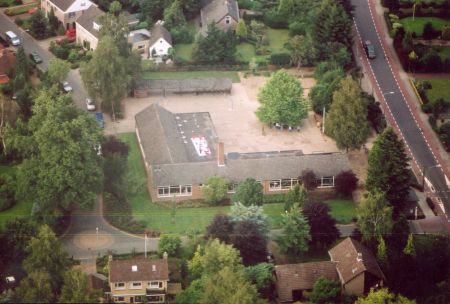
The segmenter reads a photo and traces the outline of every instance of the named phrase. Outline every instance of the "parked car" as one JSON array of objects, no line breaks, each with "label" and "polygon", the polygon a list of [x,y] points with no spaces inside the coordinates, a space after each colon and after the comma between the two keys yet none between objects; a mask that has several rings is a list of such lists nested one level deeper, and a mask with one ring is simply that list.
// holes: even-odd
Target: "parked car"
[{"label": "parked car", "polygon": [[99,124],[100,128],[102,128],[103,130],[104,126],[104,120],[103,113],[101,112],[96,112],[95,115],[96,119]]},{"label": "parked car", "polygon": [[376,58],[375,48],[373,44],[372,44],[370,40],[365,40],[364,43],[364,48],[369,59],[372,59]]},{"label": "parked car", "polygon": [[35,63],[38,64],[43,62],[41,57],[35,52],[31,52],[33,53],[29,53],[31,54],[29,55],[31,60]]},{"label": "parked car", "polygon": [[5,34],[6,39],[8,42],[9,43],[14,46],[19,46],[21,43],[20,39],[15,33],[11,31],[6,31]]},{"label": "parked car", "polygon": [[87,110],[90,111],[94,111],[96,108],[95,102],[92,99],[88,97],[87,99],[86,97],[86,102]]},{"label": "parked car", "polygon": [[69,93],[73,91],[73,88],[69,85],[70,84],[66,81],[62,83],[62,87],[64,91],[64,92]]}]

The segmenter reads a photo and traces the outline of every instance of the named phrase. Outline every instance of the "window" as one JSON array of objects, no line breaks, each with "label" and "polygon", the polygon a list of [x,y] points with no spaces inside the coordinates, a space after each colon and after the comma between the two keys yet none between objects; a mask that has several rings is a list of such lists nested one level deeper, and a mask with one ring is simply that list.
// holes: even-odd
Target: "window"
[{"label": "window", "polygon": [[176,186],[163,186],[157,187],[158,194],[158,197],[170,197],[175,195],[176,196],[188,196],[192,195],[192,185],[178,185]]},{"label": "window", "polygon": [[326,177],[322,177],[321,180],[320,186],[323,187],[334,187],[334,176],[328,176]]},{"label": "window", "polygon": [[142,285],[142,283],[140,282],[133,282],[130,284],[130,288],[133,289],[141,289]]},{"label": "window", "polygon": [[272,191],[281,190],[281,180],[277,179],[279,180],[271,180],[269,184],[269,191]]},{"label": "window", "polygon": [[115,296],[114,298],[114,302],[125,302],[125,300],[124,296]]},{"label": "window", "polygon": [[234,193],[236,192],[237,184],[238,183],[228,183],[227,193]]},{"label": "window", "polygon": [[163,302],[164,302],[164,296],[162,295],[149,295],[151,296],[147,296],[148,301],[149,303],[153,303],[158,302],[156,303]]},{"label": "window", "polygon": [[158,187],[158,197],[170,196],[170,191],[169,187]]},{"label": "window", "polygon": [[68,17],[71,18],[75,17],[75,12],[72,12],[68,14]]},{"label": "window", "polygon": [[181,194],[184,195],[190,195],[192,192],[192,186],[190,185],[182,185],[181,188]]},{"label": "window", "polygon": [[125,289],[125,283],[123,282],[117,282],[116,284],[115,282],[115,286],[114,284],[116,290],[121,290]]},{"label": "window", "polygon": [[180,186],[170,186],[170,194],[172,195],[176,194],[174,195],[180,194]]},{"label": "window", "polygon": [[150,281],[152,282],[148,282],[148,287],[151,289],[158,289],[163,287],[163,286],[162,282],[158,281]]},{"label": "window", "polygon": [[226,16],[225,20],[226,24],[230,24],[231,18],[230,16]]},{"label": "window", "polygon": [[144,297],[142,296],[135,296],[134,298],[134,302],[139,303],[144,301]]},{"label": "window", "polygon": [[281,182],[281,187],[282,189],[286,189],[288,190],[295,186],[297,183],[298,185],[298,179],[294,178],[290,178],[292,179],[282,179]]}]

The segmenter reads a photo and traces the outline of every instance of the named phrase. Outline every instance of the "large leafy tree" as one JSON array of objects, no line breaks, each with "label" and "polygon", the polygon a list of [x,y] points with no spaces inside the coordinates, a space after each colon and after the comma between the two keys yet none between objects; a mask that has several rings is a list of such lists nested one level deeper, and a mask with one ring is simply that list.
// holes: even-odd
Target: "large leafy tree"
[{"label": "large leafy tree", "polygon": [[266,215],[262,206],[251,205],[247,207],[242,204],[238,202],[232,205],[231,210],[229,215],[231,219],[231,221],[235,223],[245,221],[253,221],[257,226],[262,235],[268,236],[270,229],[271,225],[270,220],[267,215]]},{"label": "large leafy tree", "polygon": [[2,260],[21,262],[26,255],[26,248],[31,238],[35,236],[37,232],[36,224],[28,219],[22,218],[15,218],[7,221],[1,233],[1,241],[2,247],[0,250],[2,253]]},{"label": "large leafy tree", "polygon": [[335,184],[336,190],[337,192],[345,197],[347,197],[351,195],[353,191],[357,188],[358,179],[355,174],[350,170],[346,171],[343,171],[338,174],[335,179]]},{"label": "large leafy tree", "polygon": [[158,252],[161,256],[165,253],[166,253],[170,256],[177,256],[181,247],[181,240],[179,236],[174,234],[163,234],[160,239],[158,245]]},{"label": "large leafy tree", "polygon": [[387,128],[377,137],[369,154],[368,163],[369,161],[366,183],[366,189],[370,191],[374,189],[379,189],[386,193],[386,198],[394,207],[397,212],[402,206],[404,201],[408,194],[410,182],[410,177],[408,167],[408,157],[405,151],[404,143],[396,135],[392,128]]},{"label": "large leafy tree", "polygon": [[205,185],[203,186],[202,191],[204,195],[207,202],[212,205],[215,205],[222,201],[222,200],[226,198],[227,194],[228,185],[228,181],[226,178],[219,176],[213,176],[209,178],[208,179]]},{"label": "large leafy tree", "polygon": [[37,10],[30,18],[30,24],[31,22],[30,30],[33,36],[37,38],[38,39],[42,39],[46,37],[47,33],[47,20],[42,10]]},{"label": "large leafy tree", "polygon": [[26,278],[21,281],[19,286],[16,291],[16,295],[22,303],[49,303],[53,302],[55,296],[52,290],[51,277],[47,271],[43,270],[35,270],[29,274]]},{"label": "large leafy tree", "polygon": [[317,51],[310,36],[308,35],[296,35],[289,40],[286,44],[286,48],[290,51],[291,60],[292,64],[293,64],[299,67],[303,65],[311,65],[315,62],[316,58]]},{"label": "large leafy tree", "polygon": [[236,192],[233,197],[233,201],[237,202],[241,202],[244,206],[257,205],[263,205],[263,196],[262,185],[253,178],[248,178],[243,181],[239,183],[236,189]]},{"label": "large leafy tree", "polygon": [[281,225],[282,229],[282,233],[279,237],[277,241],[281,252],[287,254],[294,256],[304,254],[308,249],[308,244],[311,239],[310,228],[308,223],[300,207],[296,203],[290,210],[285,212],[282,216]]},{"label": "large leafy tree", "polygon": [[341,286],[339,281],[330,280],[322,277],[318,279],[314,284],[312,292],[309,297],[309,299],[312,303],[323,304],[331,303],[335,303],[339,302],[339,299],[341,291]]},{"label": "large leafy tree", "polygon": [[306,202],[308,198],[306,188],[302,185],[298,184],[289,190],[285,197],[285,202],[284,209],[285,211],[289,211],[292,207],[294,204],[298,204],[301,208],[305,202]]},{"label": "large leafy tree", "polygon": [[361,96],[361,90],[357,82],[349,76],[340,82],[340,87],[333,95],[333,102],[325,122],[325,133],[335,140],[339,149],[359,149],[366,141],[370,133],[370,128],[367,119],[367,108],[363,98]]},{"label": "large leafy tree", "polygon": [[56,58],[52,58],[49,62],[48,67],[48,76],[51,82],[59,85],[59,83],[66,79],[67,76],[70,70],[70,63],[67,61],[60,59]]},{"label": "large leafy tree", "polygon": [[245,269],[247,276],[251,282],[255,285],[258,290],[259,294],[266,298],[274,298],[274,287],[275,279],[273,274],[274,272],[274,265],[270,263],[261,263],[251,266],[247,266]]},{"label": "large leafy tree", "polygon": [[89,288],[89,284],[87,275],[82,272],[78,269],[72,269],[64,272],[64,282],[59,299],[59,303],[93,303],[98,302],[98,298],[102,295],[102,290],[92,290]]},{"label": "large leafy tree", "polygon": [[378,190],[374,190],[374,191],[367,193],[357,208],[358,226],[362,234],[364,240],[369,241],[373,241],[378,239],[384,235],[390,233],[393,227],[392,210],[387,201],[384,193],[383,193]]},{"label": "large leafy tree", "polygon": [[327,204],[320,202],[306,202],[302,207],[304,214],[308,220],[309,225],[311,234],[311,243],[317,247],[326,248],[339,238],[340,233],[336,226],[336,220],[329,215],[330,208]]},{"label": "large leafy tree", "polygon": [[211,223],[207,228],[205,238],[208,239],[218,239],[225,243],[230,243],[230,237],[233,231],[233,223],[230,217],[226,215],[222,214],[217,214],[213,219]]},{"label": "large leafy tree", "polygon": [[164,19],[165,25],[168,29],[172,29],[173,27],[182,26],[186,24],[186,19],[183,12],[182,8],[182,4],[180,0],[173,0],[171,4],[165,8],[164,13]]},{"label": "large leafy tree", "polygon": [[235,60],[236,47],[237,43],[236,38],[233,32],[229,31],[224,31],[220,29],[213,23],[208,25],[207,36],[205,37],[201,35],[198,37],[193,51],[192,57],[195,61],[202,62],[218,63],[223,62],[227,63],[234,62]]},{"label": "large leafy tree", "polygon": [[8,148],[6,144],[6,134],[9,127],[15,124],[18,118],[20,109],[18,105],[15,101],[8,98],[1,93],[0,94],[0,136],[1,146],[0,150],[5,156],[8,152]]},{"label": "large leafy tree", "polygon": [[42,220],[50,223],[55,219],[53,215],[58,213],[61,208],[68,210],[72,203],[85,207],[91,205],[96,198],[96,193],[101,187],[102,174],[101,169],[101,159],[93,147],[101,141],[101,136],[98,125],[93,117],[72,104],[70,97],[60,94],[58,88],[54,87],[48,90],[41,90],[37,96],[33,108],[33,115],[29,122],[23,129],[9,135],[7,140],[13,148],[18,150],[25,159],[18,167],[17,174],[17,196],[34,202],[32,213]]},{"label": "large leafy tree", "polygon": [[365,297],[359,297],[355,303],[356,304],[372,304],[376,303],[393,304],[415,304],[416,302],[405,297],[401,295],[400,294],[396,295],[393,293],[389,292],[389,290],[385,288],[377,290],[371,289],[370,293]]},{"label": "large leafy tree", "polygon": [[32,115],[31,111],[32,101],[30,97],[29,97],[31,89],[31,83],[29,77],[30,68],[30,64],[29,60],[26,55],[23,47],[19,47],[16,56],[16,63],[15,75],[13,81],[13,92],[17,99],[17,102],[23,115],[26,120]]},{"label": "large leafy tree", "polygon": [[319,77],[317,83],[311,90],[309,94],[311,101],[313,110],[318,114],[323,115],[323,110],[327,111],[329,110],[333,100],[333,96],[334,92],[338,89],[342,79],[344,78],[345,74],[344,70],[340,67],[325,72]]},{"label": "large leafy tree", "polygon": [[306,118],[308,110],[309,104],[303,96],[303,88],[295,76],[288,74],[286,70],[280,70],[275,73],[272,76],[258,94],[258,99],[261,105],[256,112],[257,117],[264,123],[275,123],[286,124],[293,127],[298,126],[302,119]]},{"label": "large leafy tree", "polygon": [[253,265],[265,261],[267,256],[267,237],[260,232],[259,228],[254,221],[247,220],[247,221],[238,222],[234,225],[234,229],[231,238],[231,243],[235,248],[239,250],[243,261],[243,265]]}]

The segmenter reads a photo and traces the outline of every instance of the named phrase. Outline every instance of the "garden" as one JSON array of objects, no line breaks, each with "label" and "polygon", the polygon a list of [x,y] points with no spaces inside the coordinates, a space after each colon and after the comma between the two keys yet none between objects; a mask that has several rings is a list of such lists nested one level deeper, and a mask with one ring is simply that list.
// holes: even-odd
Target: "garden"
[{"label": "garden", "polygon": [[82,46],[77,44],[74,42],[68,42],[64,39],[61,43],[55,43],[53,40],[50,44],[49,50],[58,58],[63,60],[67,60],[71,64],[71,68],[74,69],[78,68],[81,62],[90,60],[92,56],[90,51],[85,50]]}]

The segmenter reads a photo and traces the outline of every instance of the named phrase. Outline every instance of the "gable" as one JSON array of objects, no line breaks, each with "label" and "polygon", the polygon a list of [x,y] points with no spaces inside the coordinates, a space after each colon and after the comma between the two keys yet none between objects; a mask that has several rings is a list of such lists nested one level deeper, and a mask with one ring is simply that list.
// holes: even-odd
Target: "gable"
[{"label": "gable", "polygon": [[87,10],[93,4],[91,1],[87,0],[75,0],[66,10],[65,12],[67,13],[83,11],[83,10]]}]

